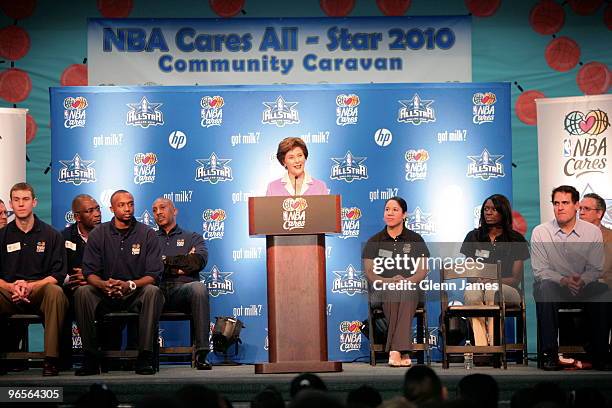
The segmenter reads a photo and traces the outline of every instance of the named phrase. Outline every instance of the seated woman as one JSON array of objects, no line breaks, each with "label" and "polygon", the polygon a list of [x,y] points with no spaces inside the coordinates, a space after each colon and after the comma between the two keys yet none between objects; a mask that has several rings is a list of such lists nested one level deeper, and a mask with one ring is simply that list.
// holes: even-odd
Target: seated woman
[{"label": "seated woman", "polygon": [[[427,264],[426,259],[429,255],[428,249],[422,237],[418,234],[407,229],[404,224],[407,214],[407,203],[402,197],[393,197],[386,201],[384,211],[384,217],[385,227],[367,241],[363,253],[364,269],[370,285],[373,300],[382,302],[383,310],[388,323],[388,332],[385,350],[389,352],[389,365],[393,367],[407,367],[411,366],[410,352],[412,348],[412,322],[419,302],[420,294],[417,284],[427,276]],[[401,261],[400,265],[389,266],[388,258],[396,260],[399,255]],[[394,283],[395,288],[389,286]]]},{"label": "seated woman", "polygon": [[308,155],[308,150],[305,143],[301,138],[293,137],[289,137],[284,139],[279,143],[276,156],[281,165],[286,168],[287,174],[281,178],[270,182],[267,188],[266,196],[310,195],[325,195],[329,193],[327,188],[324,182],[313,178],[305,170],[305,166]]},{"label": "seated woman", "polygon": [[[512,212],[509,201],[504,195],[494,194],[484,200],[481,209],[479,227],[469,232],[464,239],[460,252],[470,258],[481,258],[481,262],[488,264],[495,264],[500,259],[502,268],[501,272],[503,296],[506,303],[515,304],[520,303],[521,298],[519,290],[523,275],[523,261],[529,258],[528,246],[524,236],[512,229]],[[476,346],[493,345],[494,325],[492,318],[470,318]],[[497,291],[493,290],[465,290],[464,295],[465,305],[483,304],[490,305],[494,304]]]}]

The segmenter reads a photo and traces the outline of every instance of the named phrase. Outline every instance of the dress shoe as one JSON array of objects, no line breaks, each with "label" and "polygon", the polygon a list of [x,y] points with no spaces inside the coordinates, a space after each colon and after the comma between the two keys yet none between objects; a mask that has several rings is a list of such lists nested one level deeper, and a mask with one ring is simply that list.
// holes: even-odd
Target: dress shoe
[{"label": "dress shoe", "polygon": [[542,357],[542,370],[547,371],[557,371],[561,369],[561,367],[559,363],[558,357],[556,353],[552,353],[550,354],[543,354]]},{"label": "dress shoe", "polygon": [[154,366],[153,353],[149,351],[141,351],[138,356],[135,368],[135,373],[142,375],[152,375],[156,373],[156,370]]},{"label": "dress shoe", "polygon": [[196,353],[195,360],[195,368],[198,370],[212,370],[212,366],[206,359],[206,357],[208,353],[208,351],[200,351]]},{"label": "dress shoe", "polygon": [[51,376],[58,376],[59,374],[57,359],[47,357],[47,358],[44,359],[43,367],[43,371],[42,375],[46,377]]},{"label": "dress shoe", "polygon": [[83,363],[81,367],[75,370],[75,376],[81,376],[98,375],[101,373],[99,360],[95,357],[86,355],[83,360]]}]

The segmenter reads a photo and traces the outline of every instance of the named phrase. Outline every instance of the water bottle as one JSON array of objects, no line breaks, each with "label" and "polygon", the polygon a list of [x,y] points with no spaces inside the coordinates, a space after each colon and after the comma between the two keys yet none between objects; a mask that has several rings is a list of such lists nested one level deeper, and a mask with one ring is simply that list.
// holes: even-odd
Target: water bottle
[{"label": "water bottle", "polygon": [[[470,370],[474,368],[473,353],[471,352],[465,352],[464,355],[464,367],[466,370]],[[465,345],[466,347],[470,347],[472,346],[470,340],[466,340]]]}]

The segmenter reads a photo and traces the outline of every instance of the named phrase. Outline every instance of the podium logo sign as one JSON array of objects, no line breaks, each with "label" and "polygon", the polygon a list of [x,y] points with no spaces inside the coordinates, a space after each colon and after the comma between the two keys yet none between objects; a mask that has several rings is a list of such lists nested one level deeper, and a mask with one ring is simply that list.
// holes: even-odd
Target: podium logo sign
[{"label": "podium logo sign", "polygon": [[401,123],[410,123],[416,125],[423,123],[436,122],[435,111],[430,106],[435,101],[431,100],[422,100],[419,95],[415,94],[410,100],[399,100],[401,107],[398,112],[398,116],[397,121]]},{"label": "podium logo sign", "polygon": [[224,236],[224,222],[227,217],[225,210],[221,209],[207,209],[202,212],[203,223],[202,227],[203,231],[203,239],[206,240],[222,239]]},{"label": "podium logo sign", "polygon": [[201,108],[201,126],[207,128],[213,126],[221,126],[223,117],[223,112],[222,108],[224,105],[224,99],[218,95],[213,96],[203,96],[200,102]]},{"label": "podium logo sign", "polygon": [[282,202],[283,216],[283,229],[290,231],[296,229],[304,229],[306,222],[306,213],[305,211],[308,206],[307,200],[301,196],[296,198],[287,198]]},{"label": "podium logo sign", "polygon": [[352,351],[359,351],[361,348],[362,339],[361,328],[362,322],[355,320],[357,321],[344,321],[340,322],[339,326],[340,336],[340,343],[339,347],[341,352],[348,353]]},{"label": "podium logo sign", "polygon": [[359,236],[360,228],[360,219],[362,215],[360,208],[356,207],[343,207],[341,211],[342,235],[338,237],[341,239],[356,238]]},{"label": "podium logo sign", "polygon": [[80,96],[75,98],[71,97],[65,98],[63,103],[64,109],[64,127],[68,129],[72,129],[78,127],[85,127],[86,123],[86,109],[88,105],[87,98]]},{"label": "podium logo sign", "polygon": [[234,272],[223,272],[214,264],[210,272],[202,272],[202,281],[206,286],[210,295],[213,297],[217,297],[222,295],[233,294],[234,292],[234,282],[229,278]]},{"label": "podium logo sign", "polygon": [[287,124],[300,124],[299,114],[295,106],[299,102],[288,102],[280,95],[274,102],[262,102],[266,107],[262,115],[262,124],[273,124],[279,127],[283,127]]},{"label": "podium logo sign", "polygon": [[353,125],[357,123],[358,119],[358,106],[360,102],[359,96],[355,94],[341,94],[336,97],[336,106],[337,104],[336,113],[337,118],[335,123],[340,126]]},{"label": "podium logo sign", "polygon": [[352,296],[361,293],[366,293],[367,289],[367,282],[364,276],[363,272],[357,270],[350,264],[344,271],[333,271],[335,277],[332,286],[332,293],[347,294],[345,295]]}]

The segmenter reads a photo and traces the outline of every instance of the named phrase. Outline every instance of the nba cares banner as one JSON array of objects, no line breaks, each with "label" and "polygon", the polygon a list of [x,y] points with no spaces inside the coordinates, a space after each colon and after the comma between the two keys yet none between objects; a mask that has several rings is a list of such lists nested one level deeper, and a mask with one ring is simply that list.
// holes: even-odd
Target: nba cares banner
[{"label": "nba cares banner", "polygon": [[88,74],[90,85],[156,85],[316,83],[471,82],[471,19],[467,16],[437,17],[300,18],[272,19],[90,19],[88,27]]},{"label": "nba cares banner", "polygon": [[[83,192],[94,196],[103,208],[103,221],[110,221],[109,200],[111,192],[122,188],[134,193],[136,218],[156,229],[150,205],[160,195],[173,200],[179,210],[178,223],[184,228],[201,233],[209,248],[209,260],[200,277],[209,289],[212,316],[235,316],[245,323],[237,353],[230,347],[232,358],[243,363],[267,361],[266,239],[249,237],[247,198],[265,194],[267,184],[287,172],[275,159],[278,142],[288,136],[300,136],[308,145],[307,171],[342,197],[342,234],[326,237],[328,353],[331,360],[350,361],[368,356],[368,344],[359,323],[367,318],[366,280],[361,265],[362,244],[383,228],[384,201],[398,194],[408,200],[406,227],[422,235],[427,242],[460,242],[478,221],[478,211],[484,198],[496,192],[512,197],[510,116],[510,89],[508,83],[470,83],[462,84],[395,84],[180,87],[77,87],[51,88],[53,225],[58,229],[73,221],[70,204],[74,196]],[[301,221],[312,216],[298,200],[287,206],[287,228],[301,228]],[[189,340],[188,326],[180,330],[168,329],[164,323],[160,337],[164,345],[185,345]],[[439,301],[433,294],[428,303],[430,341],[436,347]]]},{"label": "nba cares banner", "polygon": [[26,121],[27,109],[11,108],[0,108],[0,197],[5,203],[8,210],[9,192],[14,183],[21,182],[26,181]]},{"label": "nba cares banner", "polygon": [[549,220],[552,216],[550,204],[550,196],[552,189],[559,185],[566,184],[576,187],[582,196],[587,193],[595,192],[606,200],[608,210],[602,222],[609,227],[612,225],[612,155],[607,146],[611,141],[610,118],[612,111],[612,95],[598,95],[594,96],[537,99],[537,106],[540,198],[541,222]]}]

